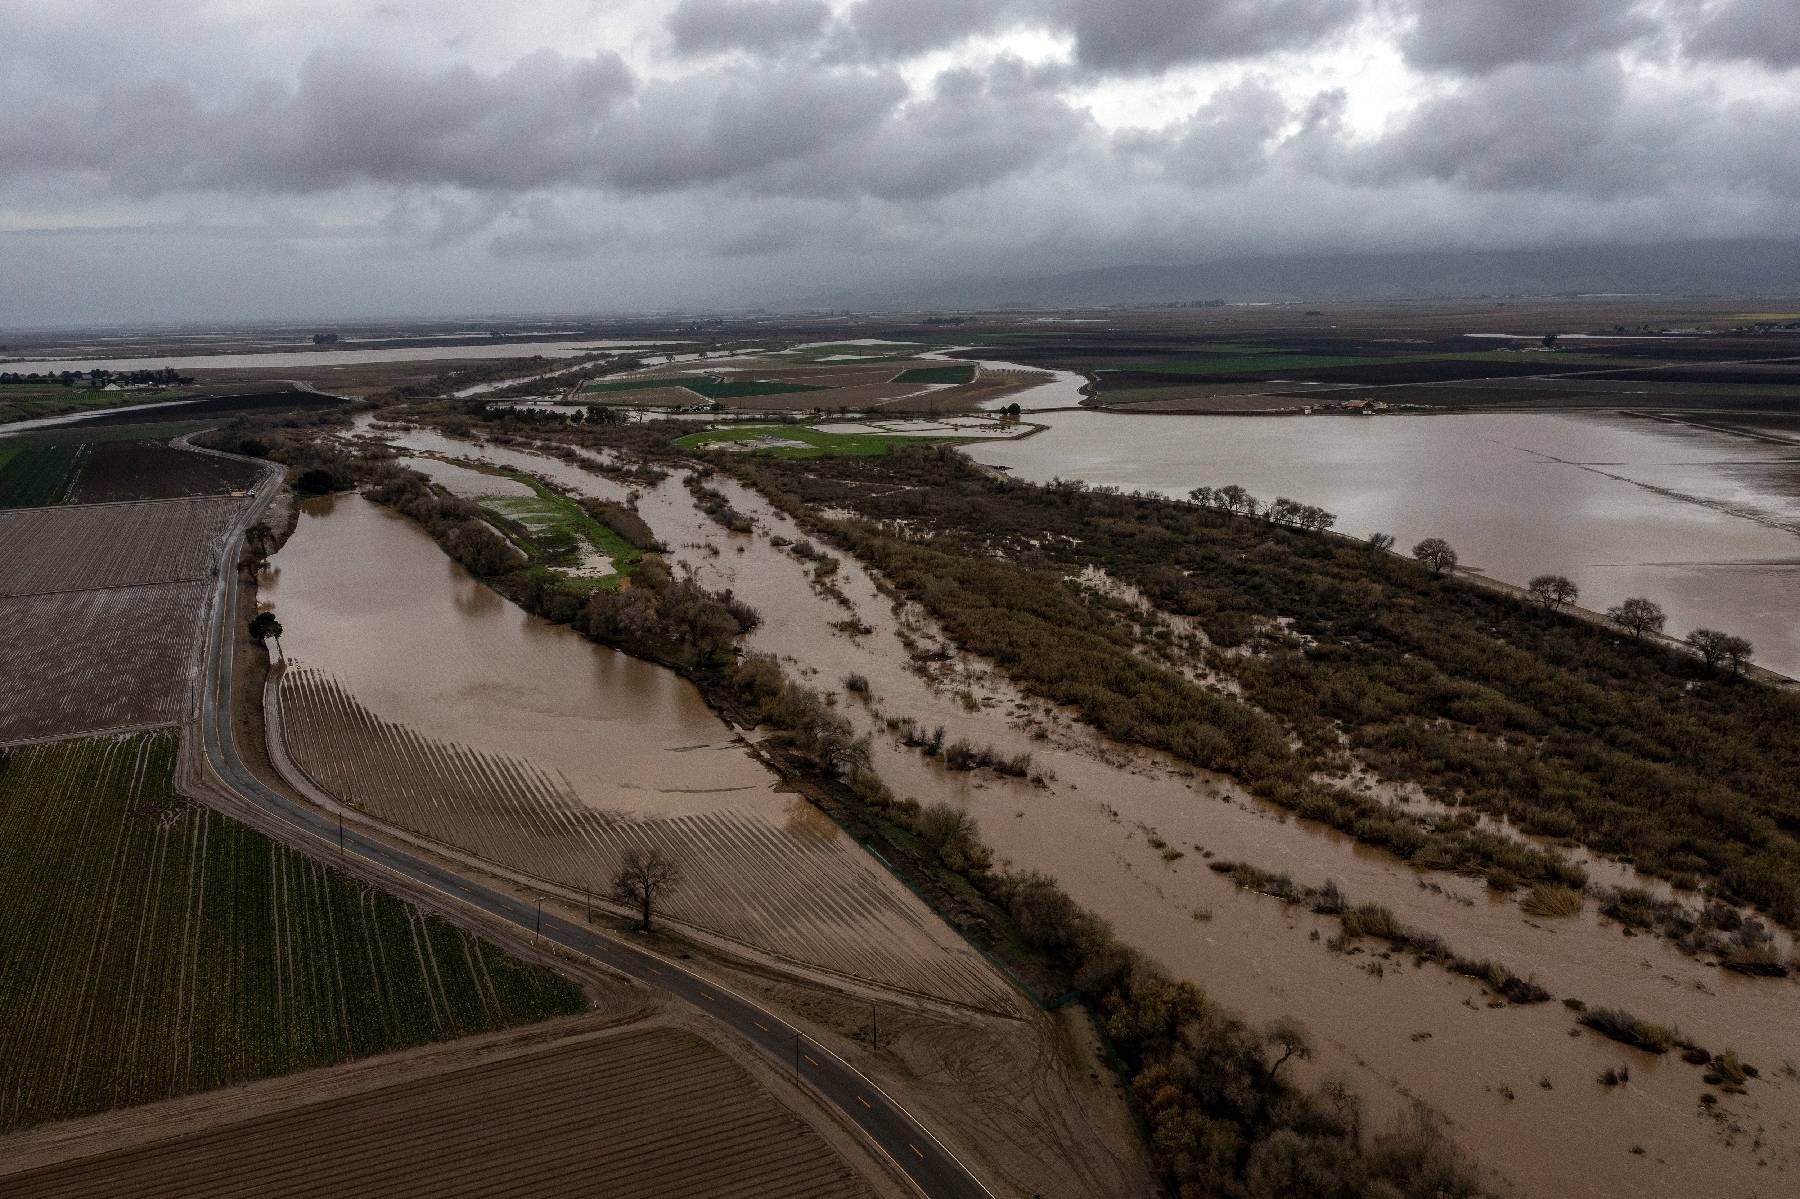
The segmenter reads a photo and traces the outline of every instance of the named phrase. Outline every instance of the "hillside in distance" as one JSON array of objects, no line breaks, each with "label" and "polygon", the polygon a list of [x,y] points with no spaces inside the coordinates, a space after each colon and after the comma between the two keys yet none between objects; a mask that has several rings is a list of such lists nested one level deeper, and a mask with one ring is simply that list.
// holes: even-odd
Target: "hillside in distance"
[{"label": "hillside in distance", "polygon": [[1582,245],[1520,250],[1466,250],[1240,256],[1182,264],[1134,264],[1011,278],[966,278],[883,297],[897,306],[980,307],[1009,306],[1042,307],[1230,301],[1381,300],[1482,295],[1628,293],[1779,295],[1800,293],[1800,239],[1734,239],[1635,245]]}]

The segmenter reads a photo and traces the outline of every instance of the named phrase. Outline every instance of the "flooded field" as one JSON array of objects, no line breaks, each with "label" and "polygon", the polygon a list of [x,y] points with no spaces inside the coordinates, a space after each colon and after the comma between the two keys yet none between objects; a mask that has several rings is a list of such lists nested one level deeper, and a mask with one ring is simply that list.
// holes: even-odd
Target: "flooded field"
[{"label": "flooded field", "polygon": [[0,360],[0,369],[21,374],[72,371],[84,372],[96,369],[125,372],[143,370],[276,369],[416,361],[456,361],[571,356],[595,351],[660,344],[656,342],[592,338],[561,341],[503,342],[495,344],[447,345],[424,339],[414,346],[359,349],[325,349],[202,354],[128,358],[62,358],[27,360]]},{"label": "flooded field", "polygon": [[323,788],[392,823],[549,882],[604,893],[623,847],[655,840],[676,854],[691,880],[667,907],[670,915],[730,939],[810,965],[958,1001],[1006,1007],[1006,988],[981,960],[835,827],[802,800],[777,792],[777,780],[685,680],[662,668],[591,644],[567,629],[530,617],[454,565],[416,525],[349,494],[306,504],[297,531],[275,558],[261,597],[281,619],[292,684],[282,687],[284,716],[292,709],[291,755]]},{"label": "flooded field", "polygon": [[1181,496],[1197,485],[1240,484],[1266,502],[1282,495],[1338,514],[1337,530],[1359,537],[1387,531],[1403,550],[1426,536],[1443,536],[1457,549],[1464,566],[1517,585],[1544,571],[1565,574],[1580,586],[1582,606],[1601,610],[1633,595],[1646,595],[1666,608],[1671,634],[1709,626],[1751,638],[1760,665],[1800,676],[1800,487],[1800,449],[1725,433],[1619,415],[1533,414],[1353,417],[1156,416],[1061,411],[1036,417],[1048,430],[1021,442],[973,446],[971,456],[1037,482],[1059,477]]},{"label": "flooded field", "polygon": [[[1047,705],[1022,695],[982,661],[938,652],[942,634],[912,605],[895,605],[854,561],[842,561],[831,592],[810,580],[811,565],[770,540],[805,535],[758,497],[726,481],[712,481],[759,524],[754,535],[730,535],[698,510],[674,477],[641,495],[640,510],[680,563],[711,587],[730,587],[766,618],[746,640],[816,686],[840,692],[841,708],[874,736],[876,766],[898,795],[960,804],[978,817],[986,840],[1011,864],[1047,871],[1130,942],[1254,1022],[1297,1014],[1321,1044],[1312,1075],[1348,1077],[1378,1125],[1419,1099],[1448,1117],[1460,1142],[1527,1195],[1786,1194],[1793,1188],[1800,1083],[1786,1068],[1800,1059],[1800,984],[1742,978],[1685,957],[1656,937],[1627,937],[1588,906],[1572,920],[1535,920],[1473,879],[1424,872],[1256,803],[1232,783],[1111,742]],[[1353,900],[1385,903],[1406,923],[1440,934],[1460,954],[1491,957],[1564,998],[1620,1007],[1679,1029],[1716,1053],[1729,1046],[1762,1071],[1746,1093],[1703,1107],[1701,1072],[1672,1054],[1658,1058],[1579,1031],[1562,1003],[1500,1007],[1481,984],[1367,943],[1363,952],[1334,953],[1325,946],[1337,923],[1240,889],[1207,867],[1208,857],[1244,860],[1313,885],[1335,878]],[[954,771],[899,743],[885,720],[906,717],[1010,754],[1030,752],[1039,783]],[[616,498],[623,490],[592,473],[516,449],[470,445],[427,432],[402,436],[406,446],[529,466],[588,493]],[[841,687],[852,671],[870,680],[866,702]],[[1594,874],[1608,881],[1630,881],[1628,869],[1599,862]],[[1630,1084],[1607,1088],[1598,1075],[1626,1065]]]}]

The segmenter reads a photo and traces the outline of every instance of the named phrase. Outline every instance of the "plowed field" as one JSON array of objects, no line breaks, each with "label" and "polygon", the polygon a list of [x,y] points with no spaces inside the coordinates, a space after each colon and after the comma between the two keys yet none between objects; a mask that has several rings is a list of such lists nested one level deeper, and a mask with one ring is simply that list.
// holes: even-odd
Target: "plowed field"
[{"label": "plowed field", "polygon": [[77,504],[102,503],[225,494],[247,490],[262,473],[254,463],[189,450],[157,442],[103,442],[89,447],[89,458],[70,499]]},{"label": "plowed field", "polygon": [[0,1179],[0,1189],[19,1199],[168,1196],[391,1197],[603,1196],[607,1199],[713,1199],[719,1197],[794,1199],[867,1196],[870,1189],[819,1136],[760,1089],[737,1064],[689,1033],[656,1029],[569,1046],[556,1045],[524,1056],[450,1071],[343,1099],[329,1100],[198,1133]]},{"label": "plowed field", "polygon": [[0,1132],[582,1009],[579,987],[542,968],[523,965],[455,927],[348,879],[172,792],[177,737],[165,732],[0,750],[0,995]]},{"label": "plowed field", "polygon": [[293,669],[281,681],[282,732],[291,757],[323,790],[381,819],[483,858],[570,888],[604,893],[625,848],[658,844],[682,864],[687,881],[665,906],[669,917],[805,964],[971,1005],[1010,1011],[1009,995],[990,967],[815,809],[796,798],[781,821],[745,809],[656,818],[584,805],[565,782],[523,761],[440,742],[373,716],[332,679],[312,670]]},{"label": "plowed field", "polygon": [[188,580],[207,576],[240,501],[228,497],[187,500],[31,509],[0,513],[0,595],[10,596]]},{"label": "plowed field", "polygon": [[0,742],[168,723],[178,721],[188,678],[190,653],[206,583],[191,582],[22,596],[0,596]]}]

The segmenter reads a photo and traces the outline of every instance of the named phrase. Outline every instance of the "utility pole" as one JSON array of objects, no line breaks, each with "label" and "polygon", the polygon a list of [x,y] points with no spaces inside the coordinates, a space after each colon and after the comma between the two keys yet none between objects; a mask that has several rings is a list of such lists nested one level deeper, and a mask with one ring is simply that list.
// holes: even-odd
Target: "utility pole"
[{"label": "utility pole", "polygon": [[534,930],[534,942],[541,937],[541,930],[543,897],[540,895],[537,900],[536,915]]},{"label": "utility pole", "polygon": [[795,1039],[795,1069],[796,1083],[799,1084],[801,1079],[801,1034],[796,1030]]},{"label": "utility pole", "polygon": [[879,1049],[879,1034],[877,1005],[871,1001],[871,1020],[873,1047],[877,1052]]},{"label": "utility pole", "polygon": [[584,887],[584,917],[586,923],[592,924],[591,899],[591,893],[588,889]]},{"label": "utility pole", "polygon": [[340,810],[337,814],[338,827],[340,846],[340,856],[345,856],[345,836],[342,812]]}]

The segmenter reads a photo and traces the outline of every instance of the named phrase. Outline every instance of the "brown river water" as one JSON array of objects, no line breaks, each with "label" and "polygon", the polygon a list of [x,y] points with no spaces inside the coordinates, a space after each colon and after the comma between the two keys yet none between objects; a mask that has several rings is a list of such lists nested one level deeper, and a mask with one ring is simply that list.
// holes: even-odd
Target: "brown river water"
[{"label": "brown river water", "polygon": [[1665,607],[1673,635],[1708,626],[1749,637],[1760,665],[1800,677],[1800,449],[1677,424],[1623,415],[1550,413],[1280,417],[1152,415],[1065,411],[1033,415],[1047,430],[1020,441],[970,446],[972,457],[1037,482],[1059,477],[1181,497],[1198,485],[1240,484],[1266,502],[1280,495],[1324,507],[1338,516],[1337,530],[1364,538],[1375,531],[1393,534],[1404,551],[1426,536],[1443,536],[1459,551],[1462,565],[1519,586],[1544,571],[1565,574],[1580,586],[1582,606],[1601,611],[1632,595],[1648,596]]},{"label": "brown river water", "polygon": [[287,749],[314,781],[380,819],[568,890],[605,893],[624,849],[654,843],[670,851],[689,878],[666,903],[666,916],[790,961],[924,995],[1004,1011],[1015,1002],[996,973],[820,811],[788,792],[684,678],[524,613],[451,562],[418,526],[358,496],[346,495],[304,504],[299,526],[272,561],[261,599],[279,615],[291,670],[281,686]]},{"label": "brown river water", "polygon": [[[719,484],[760,526],[752,536],[731,536],[696,510],[676,478],[642,494],[640,510],[679,561],[712,587],[730,587],[764,615],[748,648],[775,654],[818,688],[839,691],[842,708],[873,734],[877,766],[897,794],[966,806],[1003,859],[1055,875],[1076,899],[1109,920],[1125,940],[1254,1022],[1296,1014],[1319,1041],[1312,1076],[1346,1076],[1364,1097],[1377,1127],[1418,1099],[1446,1117],[1460,1143],[1525,1195],[1786,1195],[1797,1189],[1800,1082],[1782,1067],[1800,1060],[1800,985],[1741,978],[1686,958],[1653,936],[1626,937],[1587,910],[1574,920],[1536,922],[1474,880],[1421,872],[1330,831],[1296,822],[1246,796],[1227,779],[1198,774],[1160,756],[1119,746],[1017,690],[982,663],[958,655],[922,674],[899,639],[902,632],[927,649],[942,640],[924,614],[880,595],[868,574],[846,559],[836,579],[851,608],[811,586],[804,563],[770,544],[768,535],[802,536],[783,515],[731,483]],[[1241,890],[1206,868],[1204,853],[1289,871],[1303,884],[1336,879],[1354,901],[1378,901],[1468,956],[1491,956],[1564,997],[1620,1007],[1671,1025],[1718,1053],[1729,1046],[1762,1071],[1746,1093],[1703,1109],[1701,1072],[1671,1055],[1657,1058],[1580,1031],[1561,1003],[1497,1008],[1476,982],[1376,951],[1335,955],[1324,946],[1337,923]],[[1032,753],[1041,784],[950,771],[901,745],[882,728],[882,716],[909,716],[976,743]],[[586,471],[525,453],[416,433],[398,439],[410,449],[534,466],[574,488],[616,499],[624,490]],[[868,704],[839,687],[853,670],[871,680]],[[1631,1082],[1611,1089],[1596,1081],[1603,1069],[1629,1065]],[[829,631],[852,613],[871,633]],[[982,456],[1023,450],[1029,443],[982,448]],[[1603,876],[1626,879],[1629,871],[1600,864]],[[1152,837],[1183,855],[1168,861]]]}]

